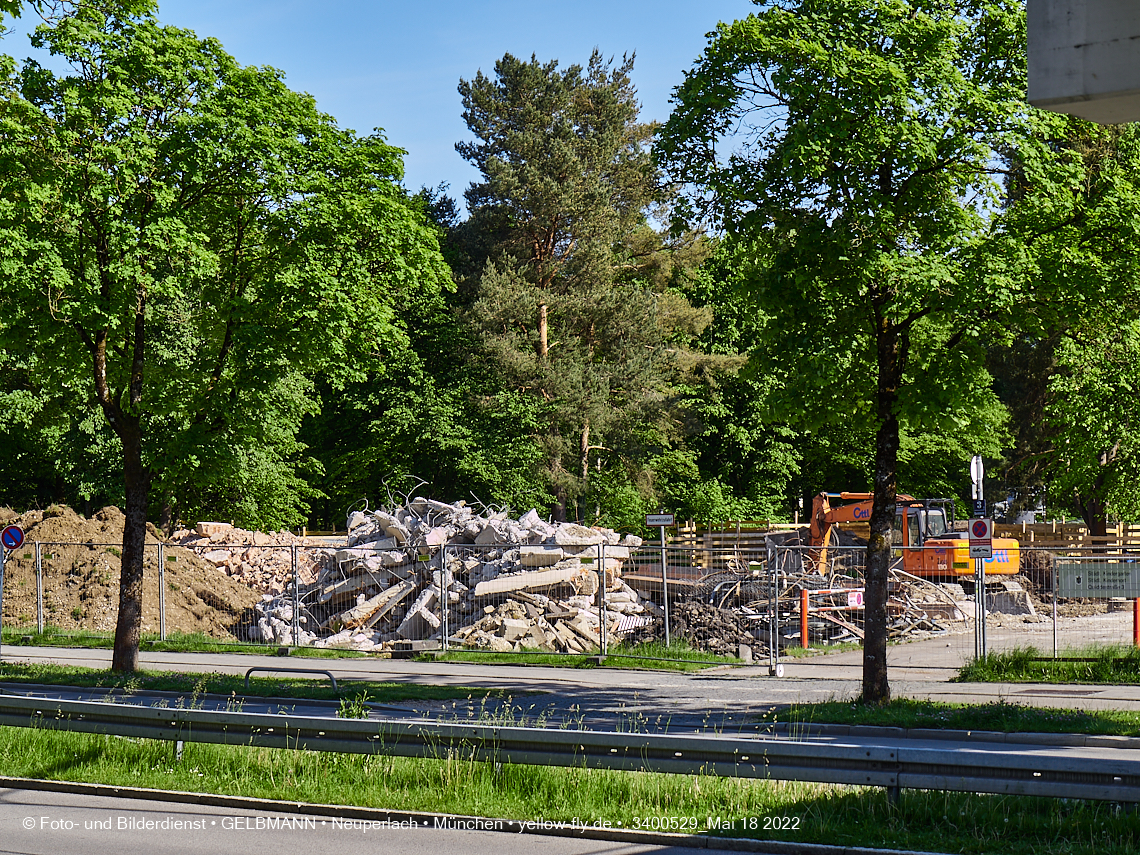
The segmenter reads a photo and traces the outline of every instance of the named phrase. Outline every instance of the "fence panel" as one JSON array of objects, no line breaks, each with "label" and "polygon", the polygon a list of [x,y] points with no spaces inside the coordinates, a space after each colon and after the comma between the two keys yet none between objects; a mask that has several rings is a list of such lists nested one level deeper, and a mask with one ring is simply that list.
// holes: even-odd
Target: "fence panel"
[{"label": "fence panel", "polygon": [[[194,552],[174,545],[147,544],[144,564],[143,639],[197,634],[198,642],[329,647],[392,653],[436,649],[467,652],[644,655],[660,658],[687,657],[686,647],[729,657],[743,652],[772,661],[801,647],[819,651],[861,643],[864,631],[865,547],[832,546],[825,552],[770,540],[719,550],[705,545],[630,548],[604,543],[572,546],[487,544],[399,547],[382,540],[343,548],[270,544],[265,546],[210,544]],[[1092,547],[1051,550],[1023,540],[1017,578],[993,573],[999,562],[987,564],[985,647],[989,653],[1031,645],[1046,655],[1100,646],[1136,644],[1135,594],[1140,593],[1140,552]],[[8,554],[3,583],[3,628],[6,642],[27,635],[113,635],[118,605],[120,544],[28,543]],[[980,650],[973,562],[952,560],[934,547],[894,552],[888,598],[888,631],[891,641],[942,640],[964,664]],[[1084,589],[1061,588],[1054,601],[1054,574],[1059,567],[1083,568]],[[1135,585],[1122,591],[1088,584],[1089,578]],[[955,576],[927,579],[933,567]]]}]

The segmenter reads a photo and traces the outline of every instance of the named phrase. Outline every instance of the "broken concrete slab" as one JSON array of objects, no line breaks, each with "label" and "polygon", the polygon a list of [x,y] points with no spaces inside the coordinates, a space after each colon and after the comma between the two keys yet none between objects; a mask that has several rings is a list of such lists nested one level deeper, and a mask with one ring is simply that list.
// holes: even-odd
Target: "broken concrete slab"
[{"label": "broken concrete slab", "polygon": [[582,571],[578,568],[566,568],[540,571],[532,571],[508,575],[501,575],[494,579],[479,582],[475,588],[475,597],[482,597],[519,590],[542,588],[563,583],[570,583]]},{"label": "broken concrete slab", "polygon": [[562,548],[545,546],[522,546],[520,550],[520,562],[526,567],[538,567],[551,566],[557,564],[564,559],[565,554]]}]

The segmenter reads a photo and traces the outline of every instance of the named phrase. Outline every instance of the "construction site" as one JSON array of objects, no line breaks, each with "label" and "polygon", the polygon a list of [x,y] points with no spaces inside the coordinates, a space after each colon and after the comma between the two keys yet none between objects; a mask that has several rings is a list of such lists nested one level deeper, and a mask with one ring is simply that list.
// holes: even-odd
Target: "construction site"
[{"label": "construction site", "polygon": [[[269,646],[339,648],[390,657],[429,651],[619,655],[646,643],[682,643],[693,650],[743,661],[858,645],[863,639],[864,587],[869,501],[865,494],[824,494],[806,525],[741,522],[712,527],[678,526],[665,546],[608,529],[544,520],[533,510],[521,515],[415,497],[398,507],[352,512],[344,533],[316,535],[246,531],[226,523],[204,522],[166,538],[150,526],[144,572],[143,637],[195,635],[222,642]],[[0,523],[19,525],[27,535],[24,546],[9,553],[3,579],[3,627],[21,633],[111,633],[115,627],[123,514],[112,506],[85,518],[66,507],[19,514],[0,511]],[[1094,539],[1076,525],[1052,523],[998,528],[994,556],[984,566],[986,624],[1039,630],[1043,624],[1075,621],[1065,644],[1080,645],[1079,618],[1132,611],[1133,603],[1110,598],[1054,597],[1056,559],[1117,562],[1140,545],[1140,528],[1122,526],[1105,538]],[[945,636],[965,651],[980,614],[974,562],[966,560],[963,524],[947,515],[944,503],[900,497],[888,599],[888,638],[898,642]]]}]

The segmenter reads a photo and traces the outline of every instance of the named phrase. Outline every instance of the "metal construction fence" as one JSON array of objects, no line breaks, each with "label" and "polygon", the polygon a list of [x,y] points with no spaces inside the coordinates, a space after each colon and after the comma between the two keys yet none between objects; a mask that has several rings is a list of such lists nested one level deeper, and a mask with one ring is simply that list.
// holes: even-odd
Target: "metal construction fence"
[{"label": "metal construction fence", "polygon": [[[637,651],[660,659],[683,655],[678,643],[705,653],[766,659],[773,668],[789,650],[855,647],[863,641],[866,548],[841,546],[820,550],[771,542],[763,547],[727,549],[647,545],[637,549],[606,543],[572,547],[454,544],[393,549],[334,546],[213,544],[193,550],[164,544],[148,544],[144,560],[142,633],[148,640],[193,635],[199,643],[330,647],[400,655],[429,650],[480,654],[625,655]],[[1018,577],[987,573],[981,600],[973,573],[932,550],[896,550],[889,585],[888,634],[895,641],[942,640],[964,663],[979,653],[1032,645],[1045,653],[1098,645],[1132,645],[1140,641],[1140,552],[1021,550]],[[119,544],[30,542],[7,554],[0,589],[4,638],[113,633],[118,606]],[[940,559],[954,575],[925,578]]]}]

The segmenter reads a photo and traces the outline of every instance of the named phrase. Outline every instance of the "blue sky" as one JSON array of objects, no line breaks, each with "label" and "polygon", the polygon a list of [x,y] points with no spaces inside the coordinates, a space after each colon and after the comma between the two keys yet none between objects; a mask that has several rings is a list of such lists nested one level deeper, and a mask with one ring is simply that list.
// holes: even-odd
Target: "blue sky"
[{"label": "blue sky", "polygon": [[[269,65],[282,69],[291,88],[312,93],[322,110],[335,116],[340,124],[365,134],[381,126],[389,142],[407,150],[405,183],[413,190],[446,181],[457,198],[478,174],[454,152],[454,142],[470,138],[462,119],[457,83],[481,69],[487,74],[505,52],[568,64],[585,62],[596,45],[606,57],[636,51],[634,78],[643,107],[642,119],[662,120],[669,114],[668,96],[706,46],[705,35],[719,23],[746,16],[755,7],[747,0],[707,0],[703,2],[582,0],[560,4],[522,0],[388,2],[384,0],[326,0],[315,5],[309,0],[160,0],[160,21],[192,29],[200,36],[214,36],[243,64]],[[3,40],[2,50],[19,58],[30,53],[25,39],[15,34]]]}]

